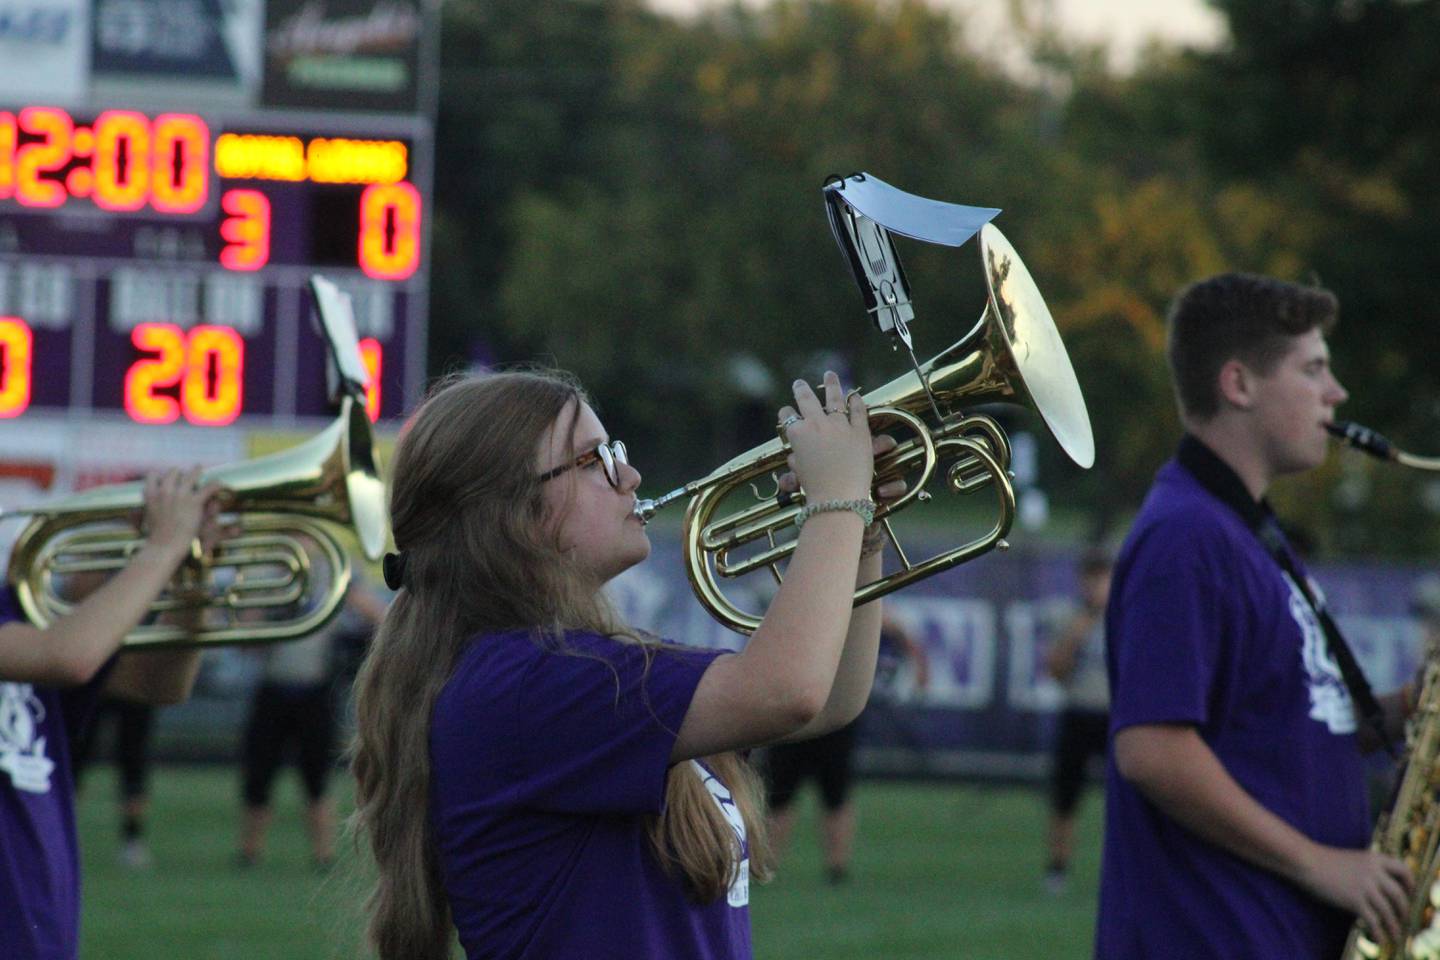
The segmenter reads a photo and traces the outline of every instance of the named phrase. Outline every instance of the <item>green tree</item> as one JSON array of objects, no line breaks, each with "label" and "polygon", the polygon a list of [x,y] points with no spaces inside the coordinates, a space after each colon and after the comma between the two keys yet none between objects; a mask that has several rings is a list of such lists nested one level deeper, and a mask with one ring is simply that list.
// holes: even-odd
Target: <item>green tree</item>
[{"label": "green tree", "polygon": [[[1233,41],[1214,52],[1151,49],[1133,75],[1112,74],[1097,51],[1051,35],[1033,38],[1041,80],[1018,78],[969,47],[961,20],[919,0],[783,0],[761,9],[737,5],[684,22],[652,14],[632,0],[453,0],[446,7],[431,362],[439,370],[484,341],[498,360],[549,359],[582,374],[617,436],[643,438],[650,484],[690,478],[769,435],[789,379],[838,364],[861,386],[876,387],[908,366],[872,328],[825,224],[820,188],[826,177],[862,169],[921,196],[1005,208],[997,222],[1027,260],[1067,341],[1097,431],[1098,468],[1087,476],[1062,467],[1053,445],[1040,446],[1059,503],[1093,511],[1095,531],[1112,530],[1134,506],[1178,434],[1162,353],[1164,307],[1182,285],[1219,270],[1241,269],[1327,284],[1341,296],[1344,319],[1334,339],[1337,369],[1354,394],[1353,413],[1419,450],[1440,448],[1440,373],[1432,313],[1440,277],[1435,231],[1440,193],[1429,188],[1440,115],[1424,107],[1440,85],[1440,60],[1429,49],[1440,0],[1215,0],[1232,25]],[[1278,492],[1324,540],[1351,549],[1415,552],[1435,546],[1421,480],[1359,465],[1351,458]],[[917,308],[916,343],[922,360],[954,341],[978,317],[985,294],[974,246],[957,251],[900,241]]]},{"label": "green tree", "polygon": [[430,351],[430,369],[438,373],[466,360],[479,348],[501,357],[524,355],[532,345],[516,339],[517,330],[499,320],[496,299],[510,255],[510,235],[506,221],[511,204],[526,190],[553,189],[587,176],[596,161],[598,132],[612,121],[604,111],[615,76],[616,23],[644,15],[633,0],[448,0],[442,7],[441,95],[437,131]]},{"label": "green tree", "polygon": [[[1174,108],[1215,176],[1255,185],[1316,225],[1304,252],[1311,277],[1338,292],[1343,320],[1332,339],[1337,369],[1354,397],[1341,413],[1373,424],[1413,449],[1440,451],[1440,368],[1434,361],[1440,342],[1433,306],[1440,293],[1440,245],[1435,241],[1440,195],[1432,185],[1440,148],[1440,114],[1427,107],[1440,91],[1440,62],[1432,42],[1440,27],[1440,2],[1420,0],[1214,0],[1229,21],[1233,42],[1221,51],[1193,56],[1187,88],[1175,91]],[[1424,506],[1432,482],[1421,476],[1381,470],[1370,483],[1354,479],[1369,469],[1351,465],[1329,477],[1300,482],[1295,503],[1347,550],[1427,552],[1440,545],[1434,515]]]},{"label": "green tree", "polygon": [[[632,21],[618,64],[603,155],[583,185],[535,191],[513,209],[514,252],[502,286],[503,321],[565,364],[576,367],[623,423],[663,442],[680,401],[714,427],[682,441],[666,458],[676,468],[712,463],[741,434],[727,413],[750,402],[732,371],[746,357],[764,365],[776,385],[751,436],[763,438],[791,375],[818,377],[817,354],[840,360],[860,383],[873,386],[905,369],[866,319],[825,222],[820,189],[827,175],[864,169],[910,191],[947,200],[1014,207],[1003,223],[1017,243],[1046,220],[1041,210],[1057,187],[1043,135],[1053,109],[1048,99],[965,51],[957,22],[921,2],[782,2],[759,11],[735,7],[682,27]],[[919,314],[916,335],[923,355],[936,353],[972,325],[983,304],[981,275],[973,248],[957,252],[911,244],[903,248]]]}]

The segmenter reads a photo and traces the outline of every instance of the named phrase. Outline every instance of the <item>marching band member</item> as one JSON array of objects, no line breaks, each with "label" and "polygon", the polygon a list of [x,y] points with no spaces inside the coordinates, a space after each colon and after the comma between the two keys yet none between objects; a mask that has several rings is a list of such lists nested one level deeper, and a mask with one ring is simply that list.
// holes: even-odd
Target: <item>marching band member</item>
[{"label": "marching band member", "polygon": [[144,489],[145,543],[126,566],[64,616],[42,630],[22,621],[11,589],[0,590],[0,939],[5,957],[20,960],[74,960],[79,951],[80,881],[68,732],[82,725],[102,693],[138,703],[175,703],[187,698],[198,668],[199,650],[131,652],[116,658],[125,636],[143,620],[149,607],[174,576],[198,535],[207,549],[218,540],[219,485],[197,486],[199,471],[172,471],[148,478]]},{"label": "marching band member", "polygon": [[1225,274],[1194,284],[1179,294],[1168,315],[1168,357],[1185,433],[1175,458],[1161,468],[1117,561],[1107,615],[1112,747],[1107,777],[1107,811],[1095,956],[1104,960],[1244,957],[1252,960],[1337,957],[1355,914],[1381,936],[1398,936],[1411,877],[1401,861],[1368,850],[1370,827],[1357,733],[1396,723],[1398,697],[1376,702],[1264,498],[1274,479],[1319,467],[1328,452],[1325,426],[1348,395],[1331,371],[1325,336],[1337,321],[1337,302],[1330,292],[1251,275]]},{"label": "marching band member", "polygon": [[1092,757],[1104,758],[1108,744],[1109,695],[1105,663],[1104,615],[1109,595],[1112,560],[1102,548],[1091,548],[1079,561],[1079,602],[1066,616],[1045,658],[1046,670],[1062,689],[1064,701],[1052,756],[1047,837],[1048,860],[1044,886],[1056,896],[1066,888],[1073,849],[1078,807],[1087,777],[1086,769]]},{"label": "marching band member", "polygon": [[357,679],[357,820],[377,860],[379,880],[369,900],[369,937],[382,960],[440,960],[455,929],[469,958],[749,958],[748,882],[766,875],[759,786],[739,752],[758,744],[817,735],[853,720],[868,699],[881,620],[878,602],[852,612],[852,587],[879,574],[879,530],[867,535],[874,450],[890,450],[891,439],[872,441],[863,400],[845,396],[834,373],[825,375],[824,405],[802,380],[779,416],[793,450],[791,466],[810,498],[785,581],[742,653],[698,650],[656,640],[619,621],[600,588],[651,551],[645,528],[633,512],[640,476],[573,381],[552,373],[504,373],[450,382],[434,392],[410,421],[396,451],[390,506],[398,553],[387,558],[387,581],[400,588]]}]

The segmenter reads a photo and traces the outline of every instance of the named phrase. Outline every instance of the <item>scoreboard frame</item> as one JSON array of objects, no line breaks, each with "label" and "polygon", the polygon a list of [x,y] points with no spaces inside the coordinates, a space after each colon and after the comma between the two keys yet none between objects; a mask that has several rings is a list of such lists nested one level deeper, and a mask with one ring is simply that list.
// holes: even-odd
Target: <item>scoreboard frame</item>
[{"label": "scoreboard frame", "polygon": [[366,399],[372,419],[394,421],[421,397],[425,384],[436,95],[438,91],[438,8],[419,0],[412,110],[379,112],[360,101],[336,101],[333,109],[217,104],[202,97],[194,108],[179,108],[183,94],[141,89],[41,101],[0,91],[0,423],[55,418],[201,426],[284,427],[328,416],[323,350],[305,288],[312,274],[323,273],[351,295],[371,379]]}]

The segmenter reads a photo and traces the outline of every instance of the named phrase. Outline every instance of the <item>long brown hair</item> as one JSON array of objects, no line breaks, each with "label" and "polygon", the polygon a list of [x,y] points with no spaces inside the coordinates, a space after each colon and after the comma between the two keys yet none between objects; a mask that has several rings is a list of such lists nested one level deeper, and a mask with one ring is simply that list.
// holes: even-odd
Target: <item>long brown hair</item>
[{"label": "long brown hair", "polygon": [[[391,513],[395,542],[405,555],[406,578],[372,644],[356,679],[357,731],[351,750],[358,802],[351,826],[370,844],[379,877],[366,902],[369,940],[382,960],[442,960],[449,955],[452,924],[428,814],[430,775],[428,740],[432,707],[468,643],[477,635],[529,627],[541,638],[562,639],[565,630],[587,630],[660,649],[623,624],[604,596],[573,568],[547,531],[541,485],[535,481],[534,451],[551,424],[572,428],[585,396],[572,377],[553,371],[518,371],[442,381],[408,423],[396,448],[391,485]],[[648,830],[656,857],[698,901],[721,897],[740,867],[736,837],[690,763],[668,771],[665,808]],[[734,795],[747,827],[752,877],[763,880],[769,873],[759,781],[743,759],[732,753],[705,759]]]}]

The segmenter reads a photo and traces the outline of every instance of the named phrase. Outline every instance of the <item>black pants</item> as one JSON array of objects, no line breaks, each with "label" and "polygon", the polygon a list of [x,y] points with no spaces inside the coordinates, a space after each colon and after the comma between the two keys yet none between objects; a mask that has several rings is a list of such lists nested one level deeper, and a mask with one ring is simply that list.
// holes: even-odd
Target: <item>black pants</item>
[{"label": "black pants", "polygon": [[127,801],[146,796],[149,767],[149,747],[155,707],[118,699],[104,698],[88,722],[79,732],[72,747],[72,762],[77,784],[93,758],[99,728],[106,718],[112,718],[115,731],[114,757],[118,772],[121,798]]},{"label": "black pants", "polygon": [[1104,757],[1107,746],[1109,713],[1067,708],[1061,715],[1052,771],[1051,807],[1057,814],[1068,816],[1076,809],[1084,784],[1087,765],[1092,757]]},{"label": "black pants", "polygon": [[256,692],[244,736],[242,756],[243,772],[243,794],[246,804],[253,807],[268,806],[271,785],[289,749],[293,744],[308,799],[313,803],[324,796],[334,757],[336,733],[330,685],[294,686],[263,683]]},{"label": "black pants", "polygon": [[779,810],[788,807],[801,784],[808,778],[816,779],[824,808],[828,811],[834,811],[843,805],[847,799],[852,779],[852,760],[857,738],[856,725],[852,724],[812,740],[774,745],[767,750],[769,801],[772,808]]}]

